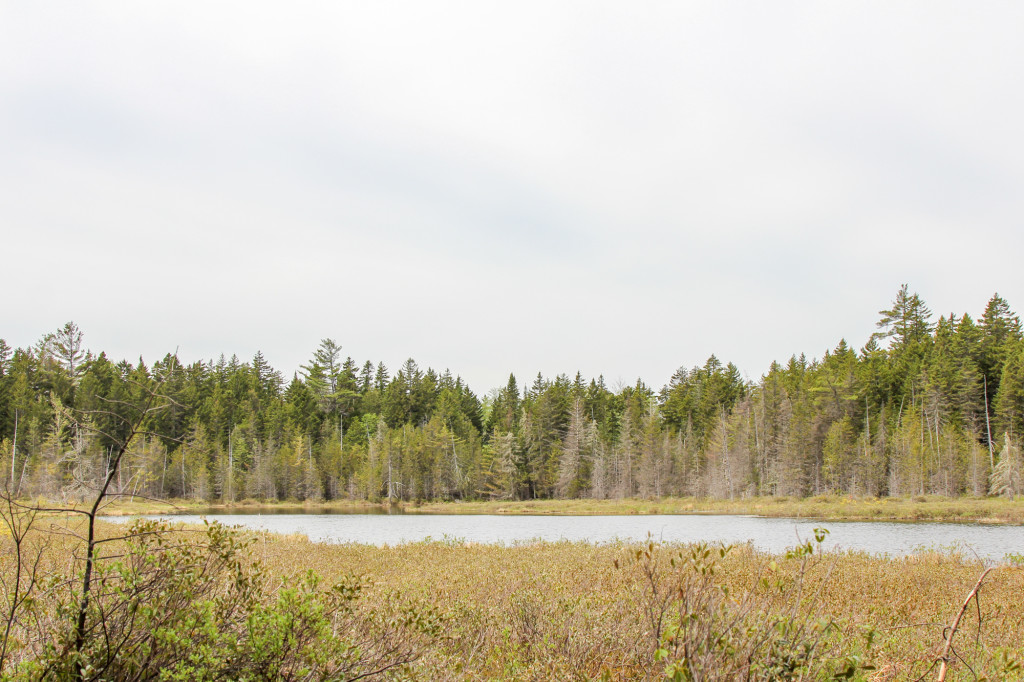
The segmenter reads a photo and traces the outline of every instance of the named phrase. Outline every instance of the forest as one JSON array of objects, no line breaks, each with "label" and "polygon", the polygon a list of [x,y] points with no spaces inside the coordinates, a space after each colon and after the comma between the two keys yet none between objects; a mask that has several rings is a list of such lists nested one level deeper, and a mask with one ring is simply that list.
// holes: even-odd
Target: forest
[{"label": "forest", "polygon": [[225,502],[247,499],[313,501],[345,499],[379,501],[662,497],[672,495],[717,498],[835,494],[858,496],[1013,496],[1023,493],[1021,442],[1024,425],[1024,341],[1019,317],[997,293],[976,319],[968,314],[934,317],[924,301],[904,284],[859,350],[842,340],[818,360],[799,354],[771,365],[757,381],[745,381],[737,367],[712,356],[702,365],[677,370],[660,389],[641,382],[611,389],[601,377],[537,376],[527,383],[510,374],[506,387],[480,398],[457,374],[422,368],[411,358],[393,372],[382,364],[345,357],[337,341],[324,338],[301,370],[288,380],[258,353],[248,361],[233,357],[183,365],[173,353],[153,363],[118,361],[86,349],[84,332],[72,321],[27,348],[12,348],[0,338],[0,454],[5,485],[14,495],[71,501],[87,497],[109,470],[114,444],[104,433],[111,406],[141,400],[141,387],[156,380],[168,407],[153,414],[117,468],[113,495]]}]

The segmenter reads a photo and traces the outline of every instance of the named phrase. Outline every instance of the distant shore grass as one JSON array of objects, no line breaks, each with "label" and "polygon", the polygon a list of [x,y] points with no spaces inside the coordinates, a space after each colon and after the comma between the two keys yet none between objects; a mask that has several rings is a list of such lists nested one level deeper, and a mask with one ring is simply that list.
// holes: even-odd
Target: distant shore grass
[{"label": "distant shore grass", "polygon": [[[938,496],[920,496],[909,498],[862,498],[831,496],[819,496],[807,498],[779,497],[762,497],[727,500],[684,498],[601,500],[597,499],[399,503],[390,508],[411,513],[440,514],[556,515],[736,514],[776,517],[818,519],[826,521],[852,520],[970,522],[1002,524],[1024,524],[1024,500],[999,498],[949,498]],[[103,513],[114,515],[239,512],[296,512],[372,513],[388,510],[389,505],[360,501],[338,500],[320,503],[304,502],[246,500],[229,504],[213,504],[188,500],[150,501],[137,499],[115,501]]]}]

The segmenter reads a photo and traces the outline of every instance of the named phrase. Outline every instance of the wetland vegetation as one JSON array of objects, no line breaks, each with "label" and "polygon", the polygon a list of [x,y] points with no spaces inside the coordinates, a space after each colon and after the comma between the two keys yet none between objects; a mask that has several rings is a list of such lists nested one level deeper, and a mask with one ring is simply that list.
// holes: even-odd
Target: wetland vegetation
[{"label": "wetland vegetation", "polygon": [[316,502],[243,500],[230,503],[210,503],[192,500],[170,500],[118,499],[105,508],[105,513],[113,515],[252,513],[387,513],[522,515],[612,515],[739,514],[783,518],[815,519],[825,521],[943,521],[1024,524],[1024,504],[1018,499],[999,497],[962,497],[954,499],[943,496],[917,496],[909,498],[879,498],[824,496],[801,498],[768,496],[726,500],[706,498],[675,498],[599,500],[590,498],[566,500],[474,500],[470,501],[373,503],[365,501],[337,500]]},{"label": "wetland vegetation", "polygon": [[[79,589],[82,557],[72,535],[43,532],[25,537],[23,551],[41,559],[21,569],[37,581],[31,602],[18,613],[5,649],[3,676],[10,679],[348,679],[377,672],[386,680],[536,680],[773,679],[935,679],[949,628],[985,566],[974,559],[950,553],[924,553],[896,559],[853,553],[820,553],[813,539],[782,554],[765,554],[743,545],[728,550],[704,544],[530,542],[508,546],[469,543],[453,538],[388,547],[310,543],[304,536],[228,532],[219,527],[163,531],[150,522],[135,526],[125,539],[106,544],[96,597],[88,611],[87,644],[77,658],[86,672],[79,678],[66,666],[75,624],[64,615]],[[954,644],[950,679],[1016,679],[1024,662],[1024,615],[1017,605],[1024,583],[1024,568],[1005,563],[987,576],[979,599],[964,613]],[[9,587],[14,553],[4,552],[0,561]],[[123,528],[99,524],[100,538],[111,538]]]}]

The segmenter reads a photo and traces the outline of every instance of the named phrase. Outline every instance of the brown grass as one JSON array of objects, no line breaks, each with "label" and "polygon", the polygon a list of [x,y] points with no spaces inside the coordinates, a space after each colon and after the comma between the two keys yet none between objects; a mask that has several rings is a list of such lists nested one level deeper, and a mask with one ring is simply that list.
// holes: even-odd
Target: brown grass
[{"label": "brown grass", "polygon": [[[655,645],[646,615],[644,578],[627,559],[639,545],[538,542],[507,546],[467,543],[455,540],[412,543],[393,547],[314,543],[299,535],[285,536],[258,533],[249,551],[264,564],[273,582],[314,570],[330,582],[351,575],[366,576],[373,584],[364,597],[367,608],[384,610],[397,599],[439,612],[445,625],[440,636],[405,674],[420,680],[531,680],[660,679],[660,669],[653,656]],[[808,610],[838,624],[847,651],[862,652],[877,671],[861,673],[861,679],[889,680],[934,679],[932,667],[942,648],[944,631],[985,567],[975,560],[943,553],[922,553],[903,558],[878,558],[858,553],[832,553],[819,556],[807,577]],[[1024,655],[1024,609],[1019,608],[1024,589],[1024,568],[1006,565],[994,571],[983,586],[978,607],[967,610],[955,646],[960,656],[949,679],[973,679],[967,665],[982,679],[1020,679]],[[772,556],[742,545],[724,558],[715,579],[736,595],[755,589],[774,561],[784,574],[792,574],[798,560]],[[70,568],[70,538],[57,536],[47,567],[58,572]],[[685,547],[667,544],[656,551],[666,576],[679,569],[668,564],[669,557]],[[0,556],[0,570],[9,568],[10,556]],[[103,525],[103,533],[121,532],[120,526]],[[873,633],[873,645],[866,646],[866,634]]]},{"label": "brown grass", "polygon": [[[267,536],[255,549],[274,573],[285,576],[313,566],[329,579],[352,573],[369,575],[383,596],[394,588],[432,604],[451,616],[448,637],[420,663],[436,679],[590,679],[605,671],[615,679],[646,678],[652,671],[650,632],[642,617],[642,586],[638,572],[613,565],[628,549],[621,544],[533,543],[509,547],[445,542],[414,543],[391,548],[313,543],[300,538]],[[880,559],[857,553],[827,554],[811,576],[809,592],[820,591],[822,615],[843,623],[850,638],[874,628],[876,635],[870,658],[881,672],[878,679],[912,679],[924,673],[941,650],[944,624],[950,621],[983,568],[978,562],[943,554],[922,554],[900,559]],[[993,572],[982,591],[980,629],[977,613],[972,610],[962,624],[958,650],[980,674],[987,673],[991,679],[1006,679],[1009,670],[1000,656],[1024,658],[1024,611],[1017,607],[1024,590],[1024,569],[1005,566]],[[726,557],[719,579],[739,591],[752,587],[771,561],[785,562],[745,547]],[[663,558],[674,548],[662,548]]]},{"label": "brown grass", "polygon": [[[860,498],[833,496],[819,496],[810,498],[762,497],[727,500],[680,498],[605,500],[585,499],[563,500],[501,501],[405,503],[398,505],[403,510],[415,513],[460,514],[559,515],[728,514],[746,514],[772,517],[805,518],[825,520],[863,520],[950,521],[1024,524],[1024,501],[1001,498],[949,498],[938,496],[920,496],[912,498]],[[181,513],[214,512],[228,510],[252,510],[362,512],[383,509],[382,505],[361,501],[338,500],[325,503],[269,502],[247,500],[231,504],[211,504],[185,500],[154,502],[137,499],[117,501],[106,509],[108,514]]]}]

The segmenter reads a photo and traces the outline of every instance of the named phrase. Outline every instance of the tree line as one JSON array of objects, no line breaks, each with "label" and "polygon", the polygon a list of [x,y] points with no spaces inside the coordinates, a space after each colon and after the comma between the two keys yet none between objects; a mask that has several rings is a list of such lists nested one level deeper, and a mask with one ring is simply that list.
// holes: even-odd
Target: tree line
[{"label": "tree line", "polygon": [[234,357],[183,365],[173,353],[152,364],[117,361],[85,349],[83,332],[72,321],[27,348],[13,349],[0,338],[0,458],[5,486],[18,495],[74,500],[111,470],[109,424],[119,406],[139,401],[147,381],[157,378],[169,407],[154,414],[131,445],[113,484],[115,495],[206,500],[405,500],[659,497],[669,495],[727,498],[757,495],[1016,495],[1024,492],[1020,441],[1024,428],[1024,342],[1020,319],[1001,296],[993,295],[976,321],[969,314],[934,317],[922,299],[903,285],[859,351],[843,340],[817,360],[800,355],[772,364],[757,381],[745,381],[737,367],[712,356],[702,365],[677,370],[659,390],[642,382],[612,389],[600,378],[538,376],[523,385],[511,374],[506,386],[481,398],[458,376],[421,367],[411,358],[393,373],[382,363],[356,363],[333,339],[325,339],[289,381],[258,352],[249,362]]}]

